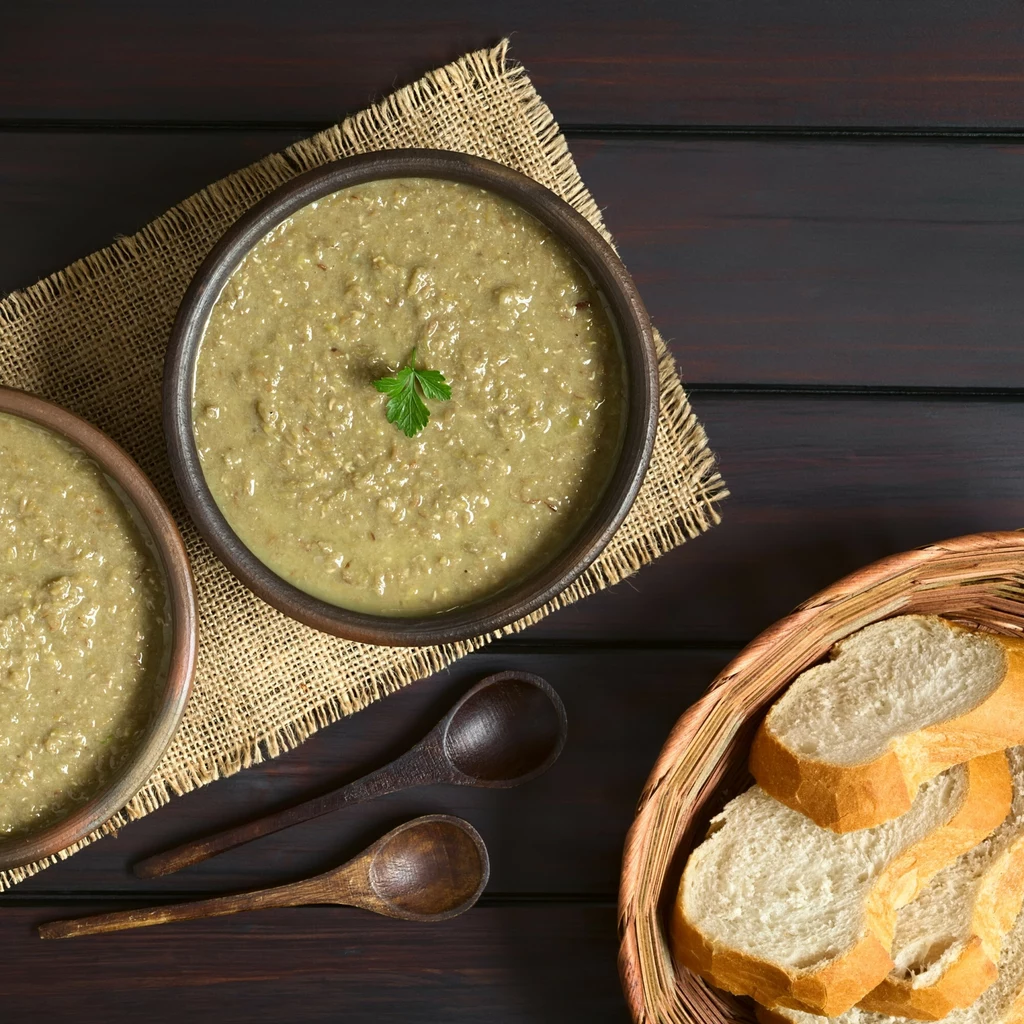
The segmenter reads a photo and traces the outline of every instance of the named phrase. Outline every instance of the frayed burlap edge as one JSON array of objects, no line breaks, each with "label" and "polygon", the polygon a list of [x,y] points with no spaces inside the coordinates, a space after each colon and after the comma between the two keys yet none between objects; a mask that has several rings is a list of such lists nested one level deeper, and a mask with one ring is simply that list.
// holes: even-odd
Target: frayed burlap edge
[{"label": "frayed burlap edge", "polygon": [[[656,333],[660,378],[659,442],[667,436],[672,442],[656,446],[652,467],[661,458],[660,486],[671,492],[677,513],[643,536],[624,540],[629,520],[590,569],[548,605],[500,631],[460,643],[435,648],[407,649],[370,681],[346,695],[334,694],[306,713],[236,747],[167,771],[166,764],[126,807],[95,832],[50,858],[0,873],[0,891],[81,850],[95,840],[205,784],[292,749],[320,729],[417,679],[434,673],[497,637],[521,631],[555,610],[621,581],[644,565],[721,521],[716,505],[728,494],[707,444],[706,434],[691,410],[672,358]],[[546,164],[536,178],[564,198],[610,240],[599,210],[584,184],[553,116],[520,66],[508,61],[508,40],[503,40],[496,48],[470,53],[333,127],[267,157],[193,195],[139,231],[0,302],[0,327],[130,264],[138,255],[188,224],[217,212],[225,201],[250,204],[299,173],[353,153],[380,149],[376,136],[419,107],[483,86],[502,86],[511,94],[520,116],[543,147]],[[650,472],[631,518],[653,487]],[[429,138],[408,143],[429,146]]]}]

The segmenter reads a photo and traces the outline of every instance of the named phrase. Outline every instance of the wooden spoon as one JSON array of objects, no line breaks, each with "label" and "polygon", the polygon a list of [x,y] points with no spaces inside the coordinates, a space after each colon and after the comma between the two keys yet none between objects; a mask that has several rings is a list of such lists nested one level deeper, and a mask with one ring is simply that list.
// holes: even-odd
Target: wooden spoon
[{"label": "wooden spoon", "polygon": [[359,907],[388,917],[425,922],[440,921],[459,915],[475,904],[489,879],[489,857],[483,840],[468,822],[447,815],[429,815],[412,820],[394,829],[343,866],[305,880],[273,888],[162,907],[129,910],[41,924],[38,931],[43,939],[65,938],[236,913],[245,910],[327,903]]},{"label": "wooden spoon", "polygon": [[523,672],[503,672],[487,677],[468,691],[428,735],[400,758],[352,783],[306,801],[140,861],[133,868],[138,877],[151,878],[169,874],[247,842],[343,807],[409,788],[439,783],[496,788],[513,787],[536,777],[553,765],[564,745],[567,728],[565,709],[556,692],[542,678]]}]

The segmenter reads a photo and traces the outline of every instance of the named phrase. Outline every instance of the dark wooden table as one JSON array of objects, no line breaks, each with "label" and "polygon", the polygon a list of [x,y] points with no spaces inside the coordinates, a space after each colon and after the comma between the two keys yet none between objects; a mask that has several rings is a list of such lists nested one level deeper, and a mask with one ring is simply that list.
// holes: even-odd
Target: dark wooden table
[{"label": "dark wooden table", "polygon": [[[733,493],[722,525],[626,582],[318,734],[295,752],[185,798],[0,897],[0,1019],[74,1021],[627,1022],[616,974],[616,885],[622,842],[644,779],[671,724],[743,643],[817,589],[877,557],[956,534],[1024,525],[1024,445],[1020,444],[1024,365],[1024,17],[1019,2],[681,0],[642,2],[523,0],[507,8],[474,0],[345,4],[339,1],[179,0],[174,3],[64,2],[3,5],[0,29],[0,293],[25,284],[139,226],[207,182],[338,119],[431,67],[513,32],[513,47],[566,130],[580,167],[677,358]],[[512,793],[425,789],[319,820],[154,884],[134,881],[127,866],[143,855],[374,767],[415,739],[472,680],[499,668],[522,668],[547,676],[566,701],[571,735],[561,762],[543,779]],[[272,883],[337,863],[396,822],[423,811],[452,811],[474,822],[492,849],[492,882],[478,909],[440,927],[403,924],[336,907],[276,911],[59,944],[37,941],[31,926],[49,918]]]}]

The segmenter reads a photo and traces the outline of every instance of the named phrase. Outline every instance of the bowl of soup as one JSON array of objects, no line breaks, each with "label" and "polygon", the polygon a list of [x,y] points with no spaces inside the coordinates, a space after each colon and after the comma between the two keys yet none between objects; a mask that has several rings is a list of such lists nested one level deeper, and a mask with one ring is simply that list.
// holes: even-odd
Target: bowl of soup
[{"label": "bowl of soup", "polygon": [[361,642],[416,646],[456,641],[502,629],[550,601],[593,562],[630,509],[648,465],[657,423],[658,373],[650,322],[631,278],[606,240],[568,204],[535,181],[493,162],[446,151],[403,150],[353,157],[304,173],[269,196],[231,227],[196,274],[179,309],[166,364],[164,404],[165,433],[179,491],[201,534],[232,572],[263,600],[315,628]]},{"label": "bowl of soup", "polygon": [[180,723],[192,685],[197,643],[195,600],[187,556],[173,519],[157,491],[130,457],[105,434],[65,409],[21,391],[0,386],[0,870],[18,866],[55,854],[96,830],[135,796],[152,774]]}]

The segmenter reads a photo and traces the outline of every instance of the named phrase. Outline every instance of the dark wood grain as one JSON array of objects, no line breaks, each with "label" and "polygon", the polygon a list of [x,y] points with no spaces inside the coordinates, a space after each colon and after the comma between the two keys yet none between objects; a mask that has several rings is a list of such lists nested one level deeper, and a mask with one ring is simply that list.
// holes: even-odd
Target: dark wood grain
[{"label": "dark wood grain", "polygon": [[706,427],[733,496],[723,504],[723,522],[705,536],[647,567],[626,583],[564,610],[529,631],[531,643],[547,638],[633,642],[746,642],[799,603],[842,576],[881,557],[963,533],[1024,527],[1024,453],[1017,441],[1024,404],[1018,399],[901,398],[848,395],[755,396],[698,394],[692,404]]},{"label": "dark wood grain", "polygon": [[[489,894],[615,894],[622,846],[642,784],[672,723],[702,692],[731,654],[727,651],[568,650],[542,653],[487,651],[462,660],[450,670],[408,688],[316,734],[297,750],[190,794],[18,886],[3,899],[17,901],[85,891],[136,894],[208,893],[254,888],[284,882],[325,870],[353,856],[391,827],[418,815],[441,811],[461,816],[476,826],[490,849],[492,870]],[[554,686],[565,703],[569,730],[565,748],[555,765],[541,777],[511,790],[437,786],[394,794],[299,825],[161,879],[142,882],[130,870],[138,859],[192,838],[328,789],[387,761],[421,737],[471,684],[492,672],[510,668],[538,673]]]},{"label": "dark wood grain", "polygon": [[603,0],[522,0],[514,5],[487,5],[464,0],[442,0],[428,6],[408,0],[393,0],[385,12],[373,6],[310,0],[298,6],[259,0],[184,0],[175,4],[132,4],[122,0],[61,3],[9,5],[0,37],[0,117],[210,121],[290,120],[327,122],[461,54],[512,33],[514,48],[559,119],[576,123],[792,126],[911,126],[1017,128],[1024,122],[1019,4],[1006,0],[940,5],[923,0],[894,4],[879,0],[848,4],[795,0],[781,5],[749,0],[653,0],[634,6]]},{"label": "dark wood grain", "polygon": [[0,246],[0,294],[23,287],[96,249],[109,245],[119,236],[131,234],[172,205],[218,179],[305,136],[305,132],[232,132],[216,133],[178,131],[152,134],[0,132],[0,216],[12,216],[11,235],[20,239],[18,247]]},{"label": "dark wood grain", "polygon": [[33,930],[38,923],[71,913],[108,909],[110,904],[52,904],[47,906],[6,908],[0,918],[0,955],[5,965],[4,1020],[102,1021],[106,1024],[144,1020],[159,1024],[215,1021],[221,1024],[344,1022],[348,1024],[427,1024],[492,1021],[504,1024],[560,1024],[577,1020],[595,1024],[627,1024],[629,1019],[617,981],[615,906],[538,905],[477,908],[457,919],[435,925],[395,921],[340,907],[278,910],[56,943],[37,940]]},{"label": "dark wood grain", "polygon": [[240,824],[195,839],[134,864],[133,871],[138,878],[149,879],[170,874],[262,837],[348,807],[400,791],[431,785],[462,785],[486,788],[508,789],[532,780],[547,771],[562,752],[566,736],[566,713],[560,697],[545,680],[534,674],[511,670],[489,675],[466,691],[430,732],[396,759],[344,785]]},{"label": "dark wood grain", "polygon": [[1024,350],[1019,329],[1024,317],[1024,207],[1024,145],[967,143],[733,139],[729,140],[574,142],[573,147],[585,181],[605,210],[608,224],[661,332],[670,339],[687,381],[710,383],[947,387],[1018,387],[1024,384]]},{"label": "dark wood grain", "polygon": [[[988,143],[742,140],[610,141],[575,139],[572,148],[658,327],[670,341],[686,380],[699,383],[1024,388],[1024,347],[1019,340],[1024,316],[1024,146]],[[0,148],[0,219],[16,244],[0,248],[0,293],[25,284],[135,229],[204,184],[295,140],[295,132],[198,132],[194,133],[7,133]]]}]

